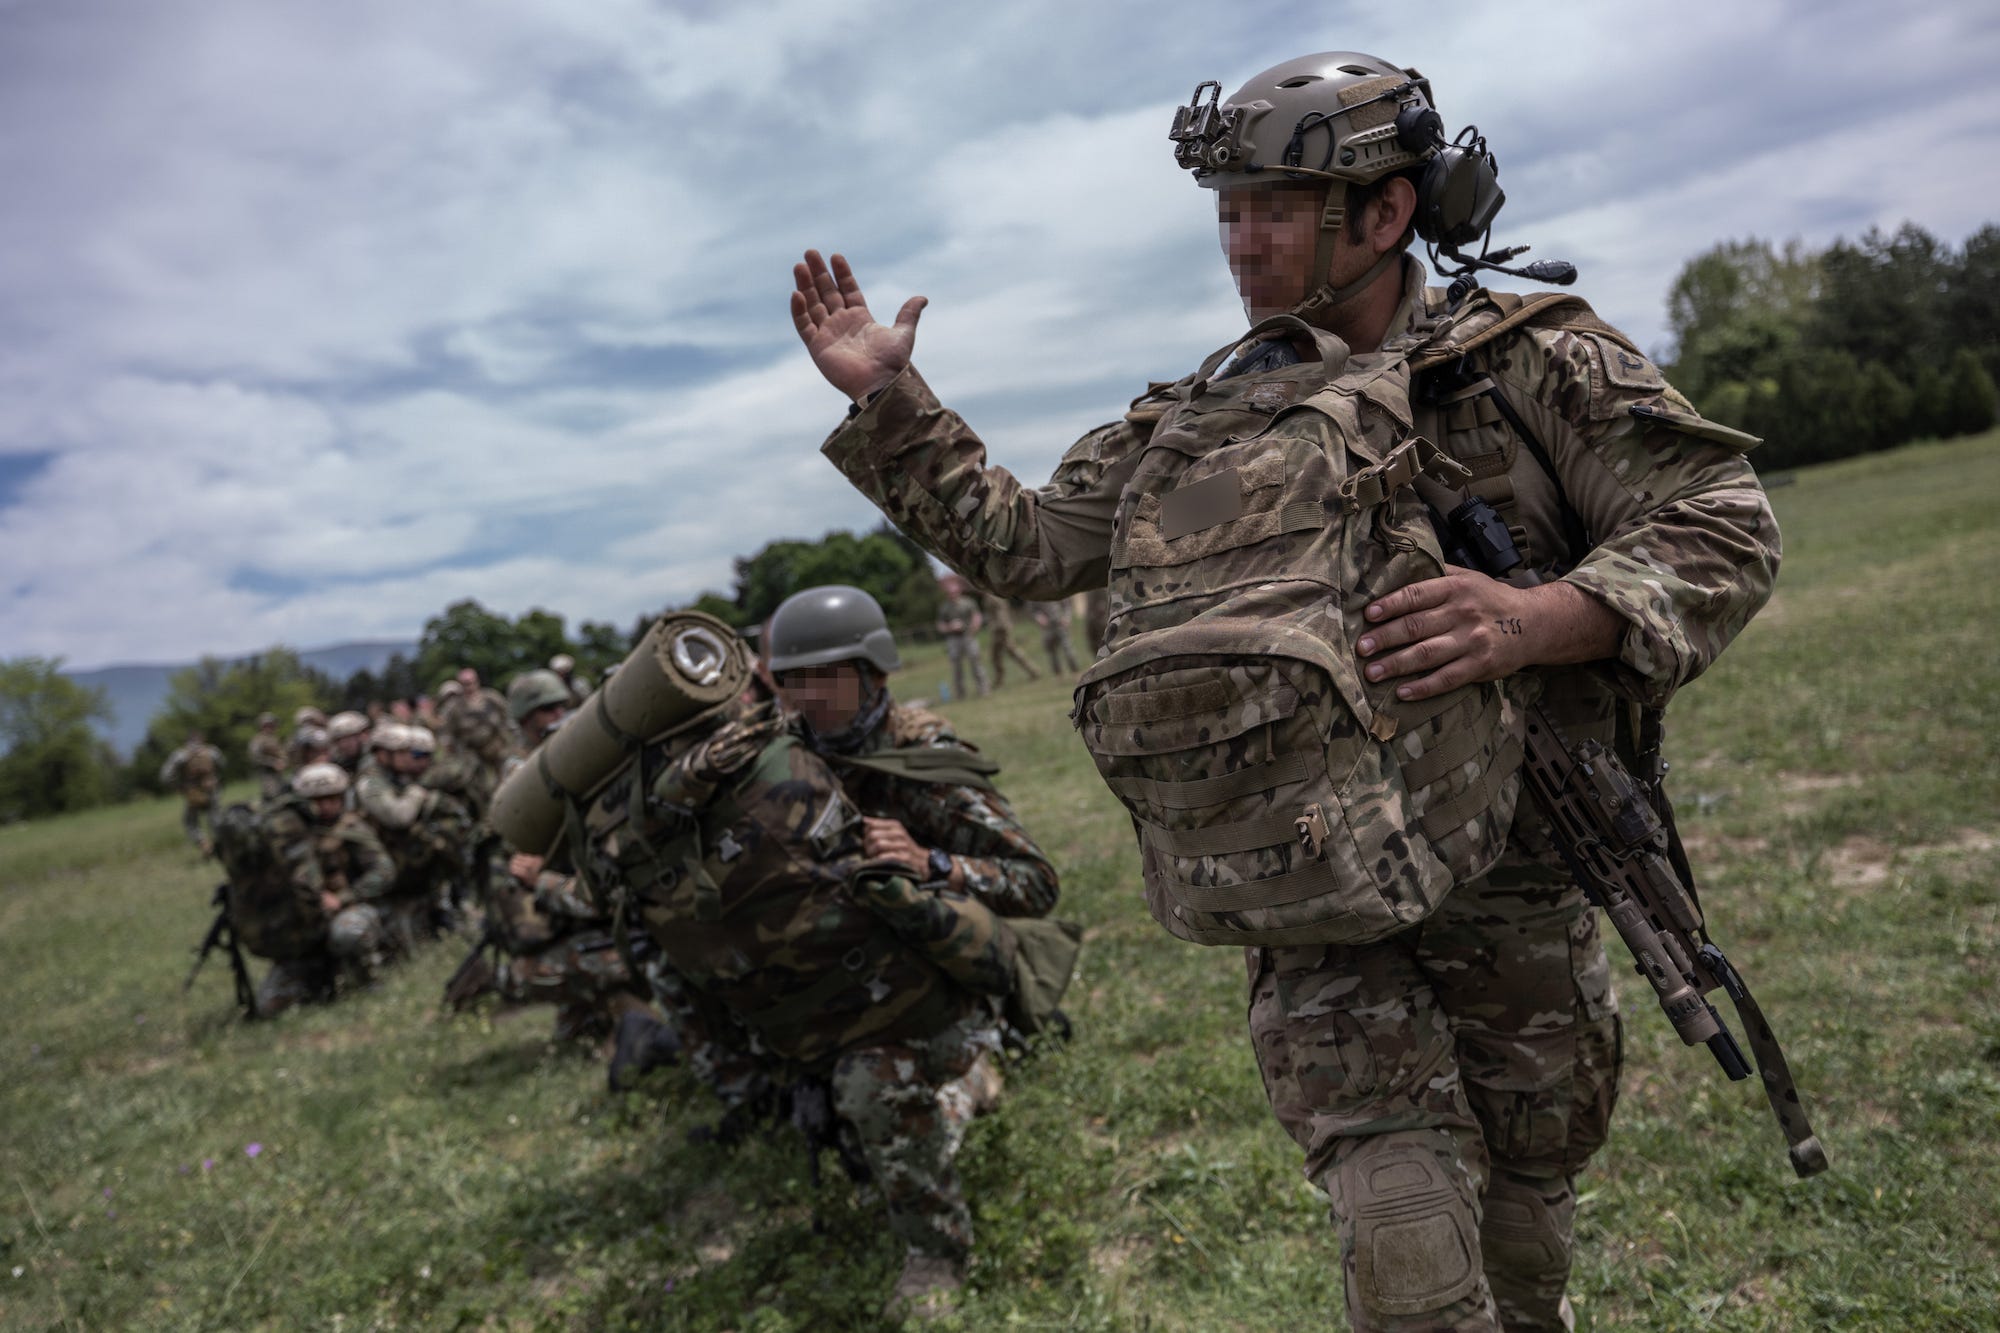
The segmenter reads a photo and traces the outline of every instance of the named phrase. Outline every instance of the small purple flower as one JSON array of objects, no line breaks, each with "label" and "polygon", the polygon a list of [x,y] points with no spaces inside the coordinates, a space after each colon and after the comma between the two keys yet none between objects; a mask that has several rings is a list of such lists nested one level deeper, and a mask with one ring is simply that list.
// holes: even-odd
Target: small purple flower
[{"label": "small purple flower", "polygon": [[189,1174],[191,1168],[186,1164],[180,1164],[177,1169],[178,1174],[183,1175]]},{"label": "small purple flower", "polygon": [[244,1150],[247,1157],[254,1159],[258,1157],[263,1150],[263,1145],[259,1142],[250,1142]]},{"label": "small purple flower", "polygon": [[201,1167],[204,1172],[212,1171],[214,1166],[214,1162],[212,1158],[204,1158],[201,1163]]},{"label": "small purple flower", "polygon": [[116,1209],[108,1209],[106,1215],[108,1220],[116,1220],[118,1216]]},{"label": "small purple flower", "polygon": [[111,1187],[103,1187],[102,1194],[104,1198],[109,1199],[113,1197],[113,1191]]}]

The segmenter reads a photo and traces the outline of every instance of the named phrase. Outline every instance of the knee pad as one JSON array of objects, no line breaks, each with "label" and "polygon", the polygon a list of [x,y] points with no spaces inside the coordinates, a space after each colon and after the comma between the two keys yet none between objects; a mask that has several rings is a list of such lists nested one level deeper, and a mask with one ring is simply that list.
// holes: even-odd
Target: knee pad
[{"label": "knee pad", "polygon": [[1361,1140],[1344,1155],[1332,1174],[1335,1210],[1345,1223],[1353,1263],[1351,1300],[1365,1312],[1390,1317],[1423,1315],[1474,1295],[1482,1281],[1479,1230],[1471,1181],[1458,1169],[1446,1167],[1458,1158],[1456,1145],[1444,1131],[1387,1134]]}]

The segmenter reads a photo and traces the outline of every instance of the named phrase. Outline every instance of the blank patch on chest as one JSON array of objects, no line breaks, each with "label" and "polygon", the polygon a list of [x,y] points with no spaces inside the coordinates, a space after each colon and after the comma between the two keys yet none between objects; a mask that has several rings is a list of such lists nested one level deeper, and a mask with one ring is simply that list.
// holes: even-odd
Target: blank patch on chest
[{"label": "blank patch on chest", "polygon": [[1161,500],[1160,534],[1163,539],[1172,540],[1237,519],[1243,515],[1243,489],[1239,470],[1231,468],[1165,494]]}]

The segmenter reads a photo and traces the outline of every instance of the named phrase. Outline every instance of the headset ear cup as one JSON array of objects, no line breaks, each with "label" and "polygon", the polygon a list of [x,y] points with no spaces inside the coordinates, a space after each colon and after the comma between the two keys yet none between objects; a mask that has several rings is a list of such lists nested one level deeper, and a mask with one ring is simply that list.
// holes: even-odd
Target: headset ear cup
[{"label": "headset ear cup", "polygon": [[1505,199],[1490,155],[1452,144],[1439,151],[1427,165],[1418,190],[1418,231],[1426,241],[1454,248],[1472,242],[1487,232]]}]

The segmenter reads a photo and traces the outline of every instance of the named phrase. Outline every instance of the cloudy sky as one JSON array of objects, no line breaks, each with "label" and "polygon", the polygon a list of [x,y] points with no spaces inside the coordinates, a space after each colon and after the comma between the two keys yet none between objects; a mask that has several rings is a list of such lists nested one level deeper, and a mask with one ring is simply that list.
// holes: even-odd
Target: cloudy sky
[{"label": "cloudy sky", "polygon": [[730,559],[770,540],[874,521],[816,451],[845,403],[812,372],[785,315],[790,264],[808,244],[849,253],[879,313],[927,293],[917,362],[1012,468],[1038,480],[1078,432],[1112,415],[1150,378],[1174,378],[1242,327],[1206,195],[1175,169],[1165,134],[1173,107],[1204,77],[1232,88],[1263,66],[1319,49],[1371,50],[1429,74],[1450,128],[1476,120],[1496,148],[1509,198],[1495,238],[1575,261],[1599,312],[1662,349],[1665,290],[1683,260],[1724,238],[1799,236],[1814,244],[1911,218],[1954,244],[2000,212],[2000,8],[1969,0],[1899,19],[1880,3],[1501,4],[1041,3],[968,6],[909,0],[302,2],[260,0],[0,0],[0,655],[64,655],[72,668],[416,634],[426,616],[467,595],[511,615],[535,606],[615,622],[729,583]]}]

